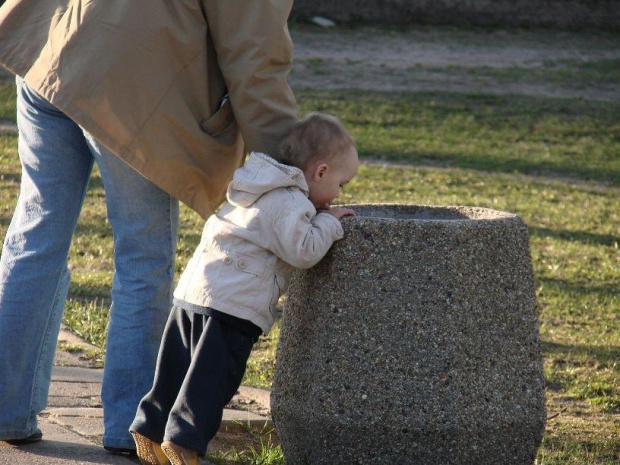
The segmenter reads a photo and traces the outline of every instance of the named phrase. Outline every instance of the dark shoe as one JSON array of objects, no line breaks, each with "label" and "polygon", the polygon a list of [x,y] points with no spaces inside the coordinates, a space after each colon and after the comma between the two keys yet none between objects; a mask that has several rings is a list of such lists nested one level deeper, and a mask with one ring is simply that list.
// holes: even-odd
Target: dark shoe
[{"label": "dark shoe", "polygon": [[13,439],[5,440],[3,441],[7,443],[13,445],[23,445],[38,442],[42,440],[42,434],[41,430],[37,429],[33,434],[25,438]]},{"label": "dark shoe", "polygon": [[125,457],[130,458],[135,458],[137,457],[136,450],[132,449],[115,447],[109,446],[104,446],[104,449],[111,453]]}]

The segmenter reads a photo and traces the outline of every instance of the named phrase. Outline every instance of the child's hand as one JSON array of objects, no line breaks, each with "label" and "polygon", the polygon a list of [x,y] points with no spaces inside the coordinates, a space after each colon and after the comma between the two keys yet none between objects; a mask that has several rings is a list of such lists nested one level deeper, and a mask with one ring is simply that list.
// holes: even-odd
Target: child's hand
[{"label": "child's hand", "polygon": [[339,207],[333,207],[327,204],[320,208],[320,211],[324,211],[337,218],[340,219],[345,216],[355,216],[355,212],[349,208]]}]

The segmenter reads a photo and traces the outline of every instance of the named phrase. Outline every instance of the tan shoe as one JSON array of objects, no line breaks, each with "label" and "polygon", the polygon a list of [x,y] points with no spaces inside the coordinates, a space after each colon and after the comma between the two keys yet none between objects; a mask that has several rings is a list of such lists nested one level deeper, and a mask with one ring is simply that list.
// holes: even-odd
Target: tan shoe
[{"label": "tan shoe", "polygon": [[136,432],[131,432],[135,443],[137,455],[142,465],[170,465],[170,462],[162,450],[161,445]]},{"label": "tan shoe", "polygon": [[197,451],[190,450],[175,444],[169,441],[165,441],[160,445],[163,451],[170,461],[172,465],[199,465],[199,459]]}]

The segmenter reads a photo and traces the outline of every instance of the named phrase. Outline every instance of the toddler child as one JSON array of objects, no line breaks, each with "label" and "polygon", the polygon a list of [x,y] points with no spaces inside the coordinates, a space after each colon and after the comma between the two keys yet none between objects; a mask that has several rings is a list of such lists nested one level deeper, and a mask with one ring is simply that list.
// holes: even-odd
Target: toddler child
[{"label": "toddler child", "polygon": [[175,289],[173,306],[162,340],[152,390],[142,399],[130,430],[136,443],[138,456],[143,464],[198,465],[198,455],[205,452],[209,441],[214,437],[220,425],[224,407],[231,399],[241,383],[252,347],[262,332],[267,334],[274,323],[278,298],[285,290],[294,268],[311,268],[325,255],[333,243],[343,237],[340,217],[355,214],[351,209],[329,205],[358,171],[358,156],[354,143],[341,123],[333,116],[313,112],[296,124],[282,142],[279,161],[261,153],[252,153],[244,166],[235,172],[227,192],[227,200],[219,211],[207,220],[199,245]]}]

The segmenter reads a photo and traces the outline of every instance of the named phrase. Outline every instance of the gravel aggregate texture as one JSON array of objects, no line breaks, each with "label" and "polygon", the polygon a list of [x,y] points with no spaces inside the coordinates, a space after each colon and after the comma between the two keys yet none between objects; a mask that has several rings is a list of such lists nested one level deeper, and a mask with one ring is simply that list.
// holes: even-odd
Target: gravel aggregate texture
[{"label": "gravel aggregate texture", "polygon": [[484,208],[407,205],[351,205],[358,217],[342,219],[346,237],[334,245],[326,257],[314,268],[296,272],[290,285],[283,319],[271,397],[272,414],[288,464],[525,464],[534,462],[545,426],[545,397],[538,320],[527,227],[520,216]]}]

